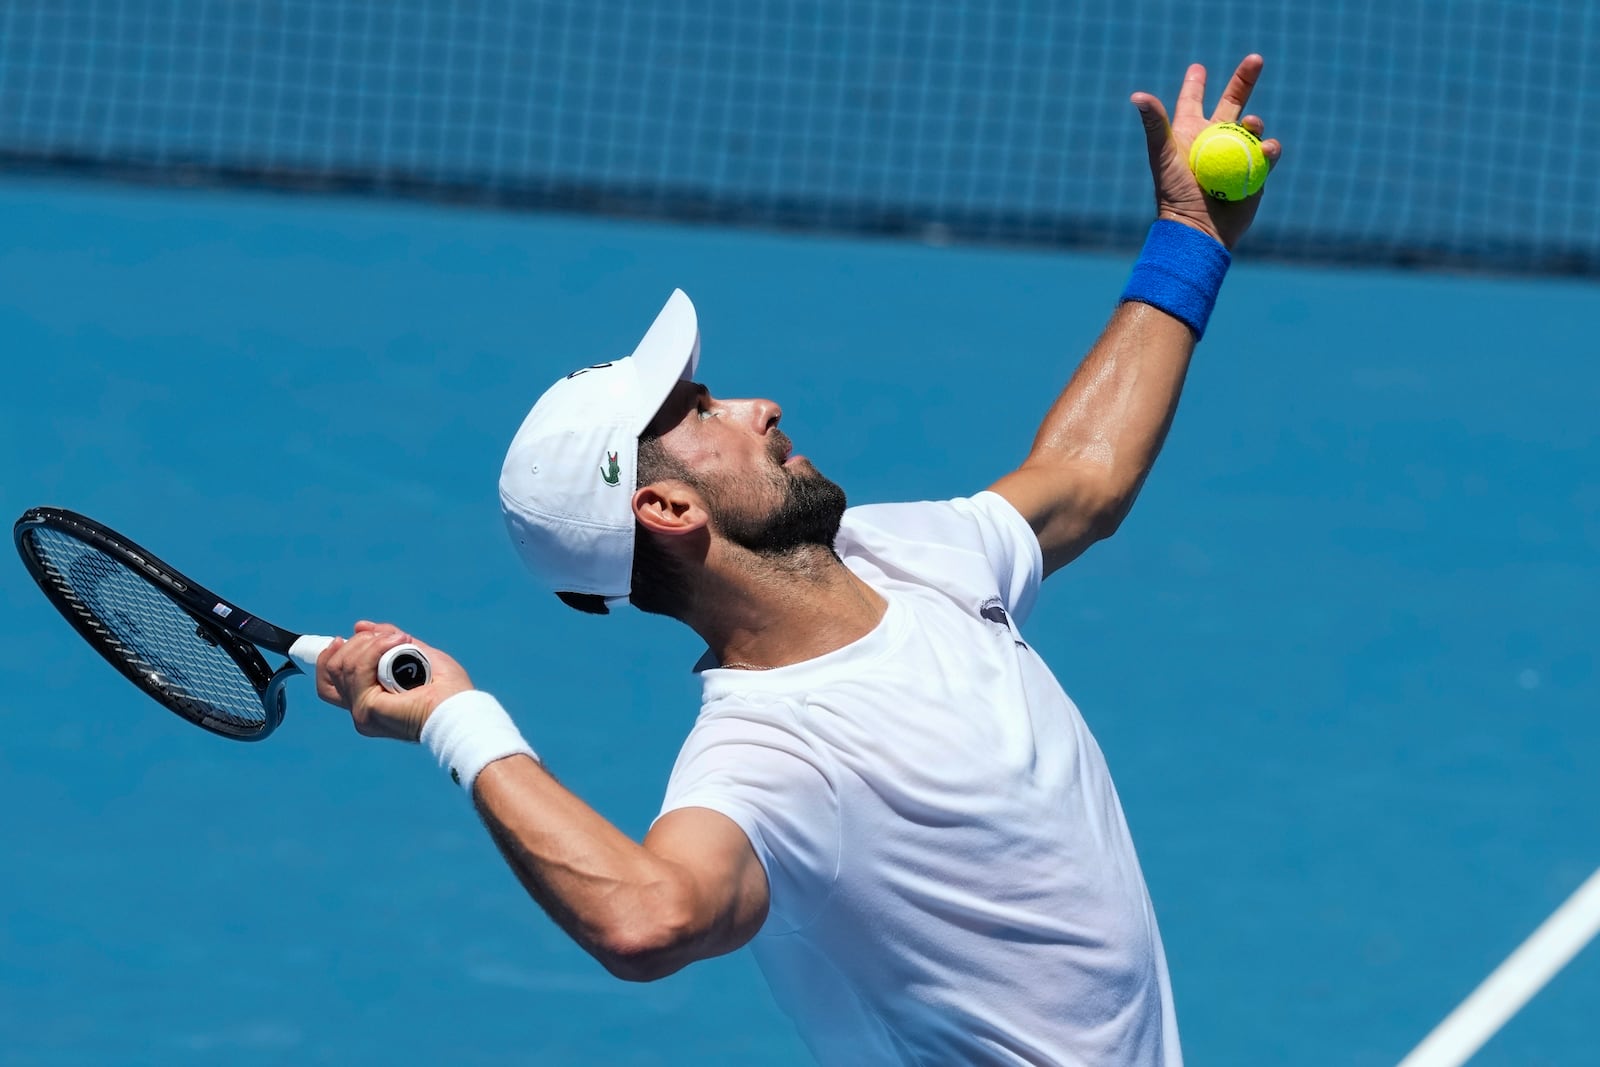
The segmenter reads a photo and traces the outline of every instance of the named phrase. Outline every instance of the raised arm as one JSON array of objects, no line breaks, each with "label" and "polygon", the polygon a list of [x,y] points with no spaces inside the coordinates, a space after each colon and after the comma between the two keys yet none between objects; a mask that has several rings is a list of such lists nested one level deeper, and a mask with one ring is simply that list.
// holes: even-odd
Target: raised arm
[{"label": "raised arm", "polygon": [[[1215,294],[1231,248],[1252,222],[1261,194],[1233,204],[1210,199],[1201,191],[1187,165],[1188,148],[1197,134],[1213,121],[1240,121],[1260,136],[1264,126],[1255,114],[1240,118],[1264,64],[1259,54],[1242,60],[1209,119],[1204,112],[1206,72],[1199,64],[1189,67],[1171,118],[1159,99],[1142,91],[1131,98],[1143,121],[1156,196],[1157,221],[1135,274],[1147,284],[1134,285],[1047,414],[1022,465],[992,485],[1028,520],[1040,540],[1047,575],[1079,556],[1092,542],[1110,535],[1128,513],[1166,437],[1209,304],[1205,291]],[[1261,146],[1273,166],[1282,152],[1276,139]]]},{"label": "raised arm", "polygon": [[[765,921],[769,899],[765,872],[743,830],[729,818],[705,808],[686,808],[664,815],[641,843],[632,840],[553,778],[533,757],[508,719],[497,735],[494,718],[505,714],[486,695],[473,692],[471,681],[454,658],[424,644],[435,674],[431,684],[407,693],[389,694],[375,683],[378,659],[389,647],[412,638],[391,626],[362,622],[349,640],[336,642],[318,658],[318,692],[325,700],[350,710],[357,730],[366,735],[427,742],[437,751],[454,749],[470,772],[465,780],[477,810],[509,866],[532,898],[582,947],[617,977],[640,982],[663,977],[694,961],[730,952],[747,943]],[[425,727],[436,732],[452,714],[465,726],[458,741],[424,734]],[[477,699],[484,706],[443,708],[449,702]]]}]

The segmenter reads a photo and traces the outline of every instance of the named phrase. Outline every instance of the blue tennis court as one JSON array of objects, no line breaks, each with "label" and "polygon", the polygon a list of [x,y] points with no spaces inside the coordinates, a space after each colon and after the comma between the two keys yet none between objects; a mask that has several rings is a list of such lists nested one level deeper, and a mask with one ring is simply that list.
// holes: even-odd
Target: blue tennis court
[{"label": "blue tennis court", "polygon": [[[618,0],[142,0],[17,0],[0,11],[0,496],[10,515],[52,504],[92,515],[269,620],[336,633],[364,617],[395,622],[457,656],[503,702],[559,779],[634,837],[648,828],[700,699],[691,632],[635,612],[585,618],[538,591],[507,542],[495,490],[503,455],[530,404],[558,374],[627,353],[675,286],[699,307],[705,382],[719,395],[772,397],[797,448],[860,503],[966,496],[1011,469],[1115,305],[1151,215],[1151,175],[1128,92],[1173,94],[1192,60],[1221,80],[1247,52],[1268,57],[1251,107],[1286,147],[1199,351],[1164,453],[1122,530],[1049,582],[1026,628],[1106,750],[1159,917],[1189,1064],[1460,1067],[1468,1053],[1418,1063],[1407,1054],[1476,991],[1489,975],[1536,974],[1538,990],[1469,1062],[1514,1067],[1592,1063],[1600,956],[1587,931],[1561,926],[1572,961],[1523,955],[1573,899],[1600,914],[1600,440],[1593,312],[1600,269],[1600,15],[1593,4],[1467,5],[1134,1],[1109,12],[1032,0],[993,6],[878,0],[644,5]],[[613,980],[526,898],[458,792],[419,749],[361,738],[298,679],[285,725],[263,745],[234,744],[193,729],[136,691],[81,643],[15,563],[0,567],[0,632],[11,652],[0,760],[0,1062],[40,1067],[327,1064],[785,1065],[809,1061],[746,951],[644,986]]]},{"label": "blue tennis court", "polygon": [[[1600,465],[1592,284],[1295,267],[1253,260],[1245,240],[1161,461],[1124,529],[1048,583],[1028,632],[1084,711],[1111,761],[1163,926],[1190,1063],[1393,1065],[1600,864],[1600,683],[1593,656],[1600,594]],[[861,502],[964,494],[983,487],[1022,456],[1043,410],[1104,322],[1130,262],[1121,255],[986,251],[302,198],[153,191],[15,179],[0,187],[0,335],[8,352],[0,484],[9,514],[50,502],[100,517],[270,618],[336,631],[361,616],[393,620],[457,655],[504,702],[562,780],[630,833],[643,833],[697,704],[692,635],[656,618],[581,618],[532,588],[505,540],[493,489],[504,447],[529,403],[556,373],[626,351],[673,285],[694,295],[704,326],[703,377],[720,393],[776,398],[794,442]],[[0,568],[1,630],[12,652],[0,772],[6,858],[0,861],[0,1020],[9,1062],[34,1065],[401,1063],[800,1064],[806,1057],[744,952],[643,987],[613,981],[524,898],[458,794],[417,749],[361,739],[299,681],[284,728],[262,746],[235,745],[184,726],[92,657],[14,565]],[[1475,1064],[1589,1063],[1600,957],[1589,947],[1474,1059]]]}]

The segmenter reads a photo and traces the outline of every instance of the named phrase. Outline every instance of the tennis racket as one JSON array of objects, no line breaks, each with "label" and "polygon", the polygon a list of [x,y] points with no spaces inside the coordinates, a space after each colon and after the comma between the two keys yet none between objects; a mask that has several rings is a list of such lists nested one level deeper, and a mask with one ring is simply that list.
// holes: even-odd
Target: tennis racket
[{"label": "tennis racket", "polygon": [[[282,683],[299,673],[314,675],[317,657],[334,638],[293,633],[262,620],[199,585],[115,531],[70,510],[38,506],[25,512],[14,526],[14,542],[27,569],[51,603],[100,655],[159,703],[191,723],[221,736],[244,741],[263,740],[281,724],[287,706]],[[379,681],[392,692],[413,689],[432,679],[427,657],[413,644],[403,644],[386,653],[379,664]],[[288,661],[274,671],[261,651],[287,656]]]}]

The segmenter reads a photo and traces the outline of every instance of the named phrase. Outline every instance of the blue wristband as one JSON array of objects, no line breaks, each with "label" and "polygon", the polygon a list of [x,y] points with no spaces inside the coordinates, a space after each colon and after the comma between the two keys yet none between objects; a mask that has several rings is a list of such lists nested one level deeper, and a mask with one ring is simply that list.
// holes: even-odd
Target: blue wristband
[{"label": "blue wristband", "polygon": [[1133,268],[1121,299],[1149,304],[1185,322],[1199,340],[1203,335],[1232,256],[1221,243],[1192,227],[1168,220],[1157,220],[1152,224],[1139,258]]}]

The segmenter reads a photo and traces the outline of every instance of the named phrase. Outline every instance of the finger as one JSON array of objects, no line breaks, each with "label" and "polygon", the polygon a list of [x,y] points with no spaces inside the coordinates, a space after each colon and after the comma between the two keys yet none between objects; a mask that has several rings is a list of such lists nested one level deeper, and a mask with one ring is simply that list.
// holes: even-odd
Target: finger
[{"label": "finger", "polygon": [[1212,117],[1212,122],[1229,122],[1237,120],[1249,98],[1264,66],[1264,59],[1258,54],[1251,54],[1242,61],[1225,88]]},{"label": "finger", "polygon": [[1253,115],[1248,115],[1238,120],[1239,124],[1250,130],[1257,138],[1261,138],[1264,133],[1264,123],[1259,116]]},{"label": "finger", "polygon": [[371,624],[373,628],[372,633],[380,636],[388,634],[399,634],[407,640],[411,639],[407,632],[393,623],[383,622],[377,622]]},{"label": "finger", "polygon": [[1170,124],[1164,107],[1158,98],[1150,94],[1141,92],[1132,94],[1131,101],[1139,111],[1146,136],[1148,150],[1153,165],[1157,164],[1171,137]]},{"label": "finger", "polygon": [[1206,70],[1203,65],[1196,63],[1189,66],[1173,112],[1173,121],[1180,124],[1189,118],[1203,119],[1206,78]]},{"label": "finger", "polygon": [[318,655],[316,662],[316,677],[319,681],[319,693],[320,691],[320,681],[326,678],[335,665],[338,652],[346,642],[343,637],[333,637]]},{"label": "finger", "polygon": [[334,668],[346,675],[364,679],[370,676],[375,678],[376,665],[385,651],[409,641],[409,636],[393,628],[360,630],[344,643]]},{"label": "finger", "polygon": [[330,665],[338,648],[345,643],[343,638],[335,637],[318,656],[314,681],[317,695],[326,702],[342,706],[338,690],[331,680]]},{"label": "finger", "polygon": [[376,635],[377,646],[385,650],[412,641],[410,635],[398,629],[393,629]]},{"label": "finger", "polygon": [[1282,146],[1276,138],[1262,141],[1262,150],[1269,163],[1269,170],[1276,168],[1282,153]]},{"label": "finger", "polygon": [[367,678],[373,675],[379,653],[372,653],[371,647],[376,637],[371,631],[358,631],[348,639],[341,642],[326,653],[326,662],[319,662],[319,677],[326,675],[332,686],[343,694],[347,702],[363,687]]}]

